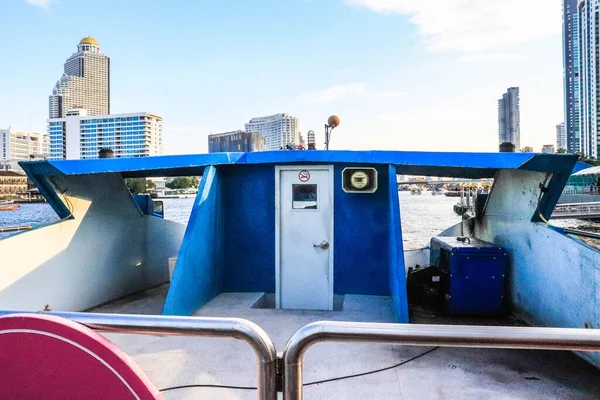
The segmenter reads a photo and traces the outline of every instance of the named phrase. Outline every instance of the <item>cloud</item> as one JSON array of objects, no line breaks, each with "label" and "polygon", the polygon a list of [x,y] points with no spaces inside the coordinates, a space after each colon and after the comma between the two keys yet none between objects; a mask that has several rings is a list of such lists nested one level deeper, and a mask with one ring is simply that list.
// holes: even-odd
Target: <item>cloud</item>
[{"label": "cloud", "polygon": [[372,94],[372,97],[377,98],[388,98],[386,99],[395,98],[399,98],[407,96],[408,93],[403,91],[391,91],[387,92],[380,92]]},{"label": "cloud", "polygon": [[38,6],[45,9],[48,9],[51,4],[55,2],[55,0],[26,0],[27,3],[33,5]]},{"label": "cloud", "polygon": [[353,95],[363,94],[365,91],[365,87],[364,83],[350,83],[352,84],[338,85],[316,92],[307,93],[299,96],[300,99],[308,103],[319,103],[330,102]]},{"label": "cloud", "polygon": [[507,61],[514,60],[518,60],[523,58],[522,56],[515,54],[476,54],[472,55],[460,57],[460,60],[466,62],[478,62],[497,61],[501,61],[505,60]]},{"label": "cloud", "polygon": [[390,15],[394,14],[411,16],[410,22],[416,26],[428,49],[435,51],[452,50],[471,52],[481,51],[503,45],[513,45],[561,33],[561,8],[559,0],[342,0],[348,5],[367,8],[374,12]]}]

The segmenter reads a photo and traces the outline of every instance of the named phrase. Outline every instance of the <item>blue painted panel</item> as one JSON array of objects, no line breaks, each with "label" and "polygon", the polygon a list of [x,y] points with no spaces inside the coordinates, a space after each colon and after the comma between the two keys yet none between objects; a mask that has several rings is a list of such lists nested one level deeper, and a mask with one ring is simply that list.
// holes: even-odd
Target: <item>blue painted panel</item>
[{"label": "blue painted panel", "polygon": [[395,165],[398,173],[409,174],[467,177],[491,177],[497,169],[527,169],[571,173],[577,156],[573,155],[549,155],[529,153],[462,153],[383,151],[270,151],[250,153],[218,153],[176,156],[82,160],[70,160],[20,163],[38,175],[48,173],[46,166],[51,165],[60,173],[69,174],[78,174],[120,172],[126,177],[141,176],[156,176],[198,175],[204,166],[213,165],[242,164],[277,164],[312,163],[368,164]]},{"label": "blue painted panel", "polygon": [[62,174],[47,162],[39,161],[35,162],[19,162],[19,164],[24,170],[28,177],[37,188],[61,219],[65,219],[71,217],[71,212],[58,196],[48,180],[48,175],[58,175]]},{"label": "blue painted panel", "polygon": [[362,151],[317,150],[313,151],[275,151],[246,153],[237,162],[250,164],[259,163],[337,163],[386,164],[396,164],[399,168],[403,166],[429,166],[469,168],[507,168],[516,169],[529,160],[542,156],[532,153],[464,153],[430,152],[388,151]]},{"label": "blue painted panel", "polygon": [[227,166],[219,167],[223,185],[223,203],[225,226],[224,259],[225,268],[224,291],[229,292],[275,292],[275,171],[273,165],[253,165],[244,167],[236,166]]},{"label": "blue painted panel", "polygon": [[39,190],[49,204],[57,214],[61,220],[64,219],[72,218],[72,214],[71,211],[65,204],[58,195],[52,185],[49,181],[49,177],[41,175],[29,175],[28,173],[29,178],[32,182]]},{"label": "blue painted panel", "polygon": [[400,323],[409,323],[408,304],[408,299],[407,295],[403,243],[401,227],[400,207],[398,195],[398,191],[396,187],[396,176],[394,166],[389,165],[389,172],[388,194],[389,210],[389,247],[390,279],[389,283],[393,309],[396,321]]},{"label": "blue painted panel", "polygon": [[539,213],[541,213],[545,220],[549,220],[562,194],[562,192],[568,181],[570,174],[568,173],[554,173],[546,185],[547,189],[547,192],[543,194],[539,202],[539,211],[534,214],[532,218],[532,222],[541,222],[542,220]]},{"label": "blue painted panel", "polygon": [[367,165],[360,166],[377,168],[379,186],[377,191],[371,194],[361,193],[345,193],[342,188],[342,171],[345,165],[335,165],[334,172],[334,292],[340,294],[390,295],[389,274],[389,204],[388,200],[389,180],[388,166]]},{"label": "blue painted panel", "polygon": [[205,166],[214,165],[231,164],[236,162],[244,153],[212,153],[210,154],[180,155],[144,157],[115,158],[80,160],[65,160],[24,162],[20,165],[25,169],[30,169],[36,173],[40,170],[46,172],[45,165],[52,165],[58,172],[66,175],[117,172],[122,172],[125,177],[136,176],[165,176],[188,175],[200,175]]},{"label": "blue painted panel", "polygon": [[141,212],[146,215],[152,215],[154,207],[153,206],[153,201],[149,194],[134,194],[133,197],[137,205],[140,209]]},{"label": "blue painted panel", "polygon": [[536,154],[536,157],[533,158],[524,163],[519,169],[522,169],[540,172],[565,173],[570,175],[576,165],[579,156],[574,154]]},{"label": "blue painted panel", "polygon": [[588,168],[592,167],[592,165],[579,161],[575,164],[575,165],[572,171],[573,174],[582,170]]},{"label": "blue painted panel", "polygon": [[214,166],[206,168],[192,211],[179,254],[178,259],[163,311],[163,315],[189,315],[222,292],[223,282],[223,224],[221,203],[222,199],[221,184],[217,170]]}]

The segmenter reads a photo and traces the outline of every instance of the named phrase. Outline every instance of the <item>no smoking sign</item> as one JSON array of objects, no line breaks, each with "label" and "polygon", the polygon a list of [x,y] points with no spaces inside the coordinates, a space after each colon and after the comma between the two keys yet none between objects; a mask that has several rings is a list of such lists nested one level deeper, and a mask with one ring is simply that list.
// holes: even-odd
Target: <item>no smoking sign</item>
[{"label": "no smoking sign", "polygon": [[309,181],[311,176],[309,172],[310,171],[305,170],[301,170],[298,175],[298,179],[302,182],[307,182]]}]

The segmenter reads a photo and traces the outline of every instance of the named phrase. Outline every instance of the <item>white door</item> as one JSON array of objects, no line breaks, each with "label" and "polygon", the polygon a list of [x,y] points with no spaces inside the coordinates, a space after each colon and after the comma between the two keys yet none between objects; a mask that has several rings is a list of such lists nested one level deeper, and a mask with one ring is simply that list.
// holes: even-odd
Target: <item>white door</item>
[{"label": "white door", "polygon": [[303,167],[294,166],[292,167],[276,167],[276,202],[277,206],[276,231],[276,300],[278,308],[328,310],[333,310],[333,166],[317,166]]}]

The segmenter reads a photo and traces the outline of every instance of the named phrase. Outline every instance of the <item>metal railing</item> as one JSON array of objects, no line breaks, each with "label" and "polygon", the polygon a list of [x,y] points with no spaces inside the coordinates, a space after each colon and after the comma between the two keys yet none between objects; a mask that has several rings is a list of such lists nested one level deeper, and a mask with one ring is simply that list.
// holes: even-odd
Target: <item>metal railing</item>
[{"label": "metal railing", "polygon": [[[396,324],[390,323],[368,323],[323,321],[309,324],[299,329],[288,341],[283,356],[283,399],[288,400],[302,400],[302,362],[304,353],[313,345],[320,342],[357,342],[388,343],[416,346],[560,350],[585,351],[600,351],[600,330],[590,329],[479,326]],[[234,338],[246,341],[253,349],[257,358],[258,380],[258,398],[262,400],[277,400],[277,358],[275,346],[264,330],[248,320],[232,318],[180,317],[60,312],[44,312],[46,314],[69,319],[98,331],[129,334],[150,334]],[[0,316],[27,313],[32,312],[0,311]]]},{"label": "metal railing", "polygon": [[[255,353],[257,360],[258,379],[257,386],[259,400],[272,400],[277,399],[276,379],[277,375],[277,356],[275,347],[270,338],[262,328],[250,321],[244,319],[234,318],[177,317],[113,314],[79,313],[69,312],[44,312],[44,314],[65,318],[79,323],[98,331],[118,333],[143,334],[179,335],[228,338],[234,338],[243,340],[251,346]],[[18,313],[30,313],[32,312],[0,311],[0,316]]]},{"label": "metal railing", "polygon": [[600,217],[600,202],[589,202],[585,203],[565,203],[557,204],[552,214],[552,219],[563,218],[583,218],[587,217],[591,218],[596,217]]},{"label": "metal railing", "polygon": [[563,194],[577,194],[596,195],[600,195],[600,187],[596,186],[592,187],[588,185],[584,186],[568,186],[563,189]]},{"label": "metal railing", "polygon": [[420,346],[463,347],[488,348],[600,351],[600,330],[561,328],[501,327],[483,326],[418,325],[402,324],[372,323],[339,322],[326,321],[312,323],[301,328],[290,338],[283,354],[284,369],[283,374],[283,399],[288,400],[302,400],[302,361],[304,353],[313,345],[320,342],[373,342]]}]

